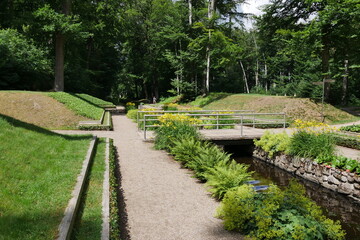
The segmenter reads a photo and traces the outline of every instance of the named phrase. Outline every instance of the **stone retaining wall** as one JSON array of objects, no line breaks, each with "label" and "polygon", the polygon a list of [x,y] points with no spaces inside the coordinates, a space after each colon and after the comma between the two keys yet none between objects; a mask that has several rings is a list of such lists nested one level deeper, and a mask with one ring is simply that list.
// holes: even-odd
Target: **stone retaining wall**
[{"label": "stone retaining wall", "polygon": [[355,199],[355,200],[360,201],[360,176],[353,173],[351,173],[319,164],[310,159],[295,157],[283,154],[277,155],[271,158],[269,157],[267,152],[266,152],[260,148],[256,147],[253,153],[253,156],[278,167],[294,174],[308,180],[321,185],[324,187],[332,190],[339,193],[344,194]]}]

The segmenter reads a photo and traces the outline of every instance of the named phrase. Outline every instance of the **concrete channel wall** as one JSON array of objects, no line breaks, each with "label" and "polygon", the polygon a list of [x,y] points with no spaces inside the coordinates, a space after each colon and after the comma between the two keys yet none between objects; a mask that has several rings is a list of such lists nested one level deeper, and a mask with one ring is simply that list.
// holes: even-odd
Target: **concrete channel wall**
[{"label": "concrete channel wall", "polygon": [[301,158],[287,155],[283,154],[277,155],[270,158],[266,152],[260,148],[256,147],[253,152],[253,156],[268,163],[272,164],[282,169],[308,180],[321,185],[324,187],[334,191],[348,196],[360,202],[360,176],[356,174],[347,172],[317,163],[310,159]]}]

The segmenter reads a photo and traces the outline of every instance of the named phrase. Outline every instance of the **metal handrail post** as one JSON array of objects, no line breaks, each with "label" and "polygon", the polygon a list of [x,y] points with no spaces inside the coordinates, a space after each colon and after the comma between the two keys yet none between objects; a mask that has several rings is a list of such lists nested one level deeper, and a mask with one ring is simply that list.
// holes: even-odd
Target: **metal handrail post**
[{"label": "metal handrail post", "polygon": [[283,117],[284,121],[283,127],[285,130],[286,126],[286,113],[284,113],[284,119]]},{"label": "metal handrail post", "polygon": [[241,115],[241,138],[243,135],[243,115]]},{"label": "metal handrail post", "polygon": [[253,115],[253,128],[255,128],[255,115]]},{"label": "metal handrail post", "polygon": [[216,117],[217,115],[217,128],[215,129],[219,129],[219,115],[217,113]]},{"label": "metal handrail post", "polygon": [[144,140],[146,140],[146,114],[144,114],[144,129],[143,127],[144,133]]},{"label": "metal handrail post", "polygon": [[136,120],[137,124],[138,132],[140,130],[139,119],[139,111],[137,111],[137,122]]}]

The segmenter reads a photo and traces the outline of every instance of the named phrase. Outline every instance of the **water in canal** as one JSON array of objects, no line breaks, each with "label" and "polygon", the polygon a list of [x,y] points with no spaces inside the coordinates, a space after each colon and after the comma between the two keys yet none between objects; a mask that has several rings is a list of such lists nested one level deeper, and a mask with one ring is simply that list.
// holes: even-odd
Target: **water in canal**
[{"label": "water in canal", "polygon": [[234,159],[240,163],[250,164],[250,171],[255,171],[254,178],[255,180],[259,180],[259,185],[266,185],[273,183],[279,186],[287,186],[292,178],[297,178],[301,184],[305,186],[307,195],[319,205],[322,207],[326,216],[334,220],[340,220],[343,228],[347,232],[346,239],[351,240],[360,240],[360,204],[357,202],[342,195],[322,187],[319,185],[308,181],[287,172],[273,165],[271,165],[256,158],[250,157],[241,157],[234,155]]}]

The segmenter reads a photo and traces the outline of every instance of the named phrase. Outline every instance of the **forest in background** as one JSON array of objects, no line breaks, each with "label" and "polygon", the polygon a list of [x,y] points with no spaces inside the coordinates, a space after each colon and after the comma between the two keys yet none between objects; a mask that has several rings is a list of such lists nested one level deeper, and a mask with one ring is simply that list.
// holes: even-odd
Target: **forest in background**
[{"label": "forest in background", "polygon": [[[241,5],[247,3],[242,0],[107,0],[82,1],[61,0],[1,0],[0,8],[0,90],[27,90],[81,92],[116,101],[123,99],[149,99],[181,94],[188,98],[212,92],[257,93],[305,97],[320,99],[323,92],[321,82],[325,80],[325,101],[335,104],[359,104],[360,92],[360,0],[272,0],[264,8],[264,15],[256,17],[241,13]],[[249,30],[244,27],[244,18],[255,18],[254,27]]]}]

